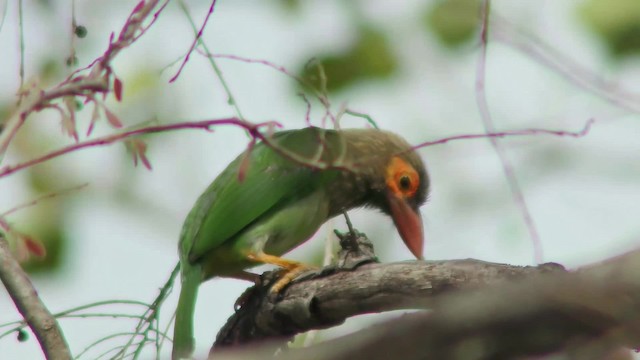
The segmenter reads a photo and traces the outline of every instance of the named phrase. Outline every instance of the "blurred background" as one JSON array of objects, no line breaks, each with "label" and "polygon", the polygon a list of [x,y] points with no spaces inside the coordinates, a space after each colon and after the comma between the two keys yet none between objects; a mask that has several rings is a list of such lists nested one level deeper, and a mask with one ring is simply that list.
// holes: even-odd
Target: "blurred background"
[{"label": "blurred background", "polygon": [[[640,243],[640,140],[640,40],[640,2],[634,0],[492,1],[485,85],[487,99],[495,127],[501,131],[535,128],[579,131],[589,119],[597,120],[588,136],[577,138],[540,135],[502,139],[541,239],[544,259],[574,268],[636,249]],[[479,0],[389,1],[219,0],[202,38],[212,53],[268,61],[321,87],[317,64],[322,64],[332,112],[337,113],[344,106],[372,117],[381,128],[393,130],[415,144],[455,135],[483,133],[476,88],[479,53]],[[0,214],[41,195],[84,184],[88,186],[5,216],[12,229],[41,241],[47,249],[47,258],[25,262],[41,297],[53,313],[98,301],[124,299],[152,302],[177,262],[177,240],[183,220],[200,193],[249,142],[244,130],[227,126],[210,133],[193,129],[143,137],[153,169],[133,165],[130,152],[121,144],[85,149],[0,179]],[[105,104],[127,127],[240,116],[254,122],[277,119],[286,129],[305,127],[307,106],[294,79],[263,64],[216,58],[227,91],[208,58],[195,51],[176,82],[169,83],[195,36],[183,3],[199,28],[211,6],[205,1],[172,1],[145,35],[119,55],[111,65],[124,85],[122,103],[109,96]],[[458,141],[420,149],[433,179],[430,201],[422,208],[426,234],[425,259],[432,260],[468,258],[523,265],[534,265],[533,245],[518,204],[513,199],[500,162],[488,139]],[[111,32],[118,33],[137,1],[76,1],[75,20],[87,30],[84,38],[72,35],[72,1],[23,0],[24,82],[49,89],[75,69],[89,64],[106,50]],[[201,286],[196,318],[197,356],[204,356],[248,283],[218,278]],[[0,121],[5,121],[15,105],[20,85],[20,34],[18,1],[0,1]],[[58,112],[45,111],[32,115],[12,143],[2,166],[26,160],[74,142],[62,132]],[[353,211],[353,224],[372,239],[382,262],[412,259],[388,218],[369,210]],[[90,318],[60,320],[74,355],[105,336],[133,331],[136,319]],[[343,219],[336,218],[287,257],[320,265],[326,241],[333,228],[346,229]],[[0,355],[8,359],[34,359],[42,356],[34,336],[21,343],[14,332],[0,340]],[[338,336],[395,315],[360,316],[337,328],[315,334],[315,341]],[[20,318],[4,288],[0,290],[0,325]],[[309,93],[311,125],[333,127],[324,117],[326,109]],[[121,335],[90,349],[82,358],[94,358],[129,339]],[[141,314],[145,308],[110,304],[91,312]],[[172,315],[178,297],[174,291],[159,318],[163,328]],[[78,112],[78,127],[82,140],[90,121],[91,107]],[[341,127],[371,126],[363,118],[343,115]],[[115,132],[103,118],[91,138]],[[169,343],[162,356],[169,356]]]}]

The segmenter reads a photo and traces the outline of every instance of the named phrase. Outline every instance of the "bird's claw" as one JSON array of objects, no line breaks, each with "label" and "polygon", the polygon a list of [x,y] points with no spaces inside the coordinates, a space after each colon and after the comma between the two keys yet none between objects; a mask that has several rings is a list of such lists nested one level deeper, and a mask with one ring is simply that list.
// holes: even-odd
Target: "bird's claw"
[{"label": "bird's claw", "polygon": [[271,286],[270,293],[276,295],[280,293],[284,288],[300,275],[310,271],[314,271],[318,270],[315,267],[299,263],[297,263],[295,267],[284,269],[281,270],[281,274],[274,284]]}]

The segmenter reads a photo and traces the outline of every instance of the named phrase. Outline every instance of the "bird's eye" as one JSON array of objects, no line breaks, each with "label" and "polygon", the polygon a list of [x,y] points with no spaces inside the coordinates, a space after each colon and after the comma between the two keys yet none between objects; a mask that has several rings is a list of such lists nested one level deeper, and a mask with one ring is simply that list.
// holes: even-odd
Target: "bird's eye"
[{"label": "bird's eye", "polygon": [[408,198],[413,197],[418,190],[420,183],[420,177],[416,170],[409,164],[401,158],[396,156],[391,161],[386,170],[386,176],[385,180],[387,187],[391,193],[400,198]]},{"label": "bird's eye", "polygon": [[411,180],[409,176],[408,175],[404,175],[400,177],[399,182],[399,186],[401,190],[406,191],[410,189],[411,187]]}]

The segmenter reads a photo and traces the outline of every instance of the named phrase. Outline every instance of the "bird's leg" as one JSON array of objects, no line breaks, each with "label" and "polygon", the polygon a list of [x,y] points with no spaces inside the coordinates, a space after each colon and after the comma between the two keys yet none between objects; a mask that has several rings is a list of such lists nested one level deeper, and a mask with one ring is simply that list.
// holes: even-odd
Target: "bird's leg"
[{"label": "bird's leg", "polygon": [[284,272],[282,275],[271,288],[271,293],[278,293],[287,285],[300,274],[306,271],[313,269],[313,267],[302,263],[281,258],[276,256],[270,255],[261,252],[256,254],[249,254],[247,259],[257,262],[275,265],[281,267]]}]

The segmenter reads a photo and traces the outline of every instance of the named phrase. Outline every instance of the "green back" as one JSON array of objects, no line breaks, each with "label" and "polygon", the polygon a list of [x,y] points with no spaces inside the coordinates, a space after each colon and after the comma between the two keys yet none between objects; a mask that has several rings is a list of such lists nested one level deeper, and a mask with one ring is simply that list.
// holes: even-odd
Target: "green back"
[{"label": "green back", "polygon": [[[239,170],[245,154],[238,156],[213,182],[200,197],[187,217],[181,233],[180,246],[182,259],[191,262],[196,261],[210,251],[233,239],[247,227],[260,219],[271,211],[276,211],[290,202],[306,196],[335,176],[335,171],[322,171],[298,164],[284,157],[262,143],[258,143],[253,149],[250,156],[249,167],[242,182],[238,178]],[[336,131],[315,128],[277,132],[272,139],[281,148],[310,160],[316,158],[319,150],[341,148]],[[320,153],[324,161],[332,155],[325,151]]]}]

